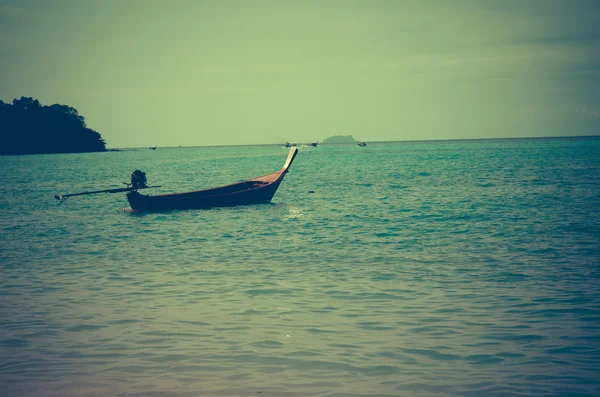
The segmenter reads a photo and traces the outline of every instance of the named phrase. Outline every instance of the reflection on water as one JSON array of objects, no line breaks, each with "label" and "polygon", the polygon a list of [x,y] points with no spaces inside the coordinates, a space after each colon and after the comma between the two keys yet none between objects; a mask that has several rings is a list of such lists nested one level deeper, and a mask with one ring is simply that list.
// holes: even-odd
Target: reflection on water
[{"label": "reflection on water", "polygon": [[299,219],[303,217],[303,212],[301,208],[298,208],[290,207],[288,213],[283,219],[286,220],[290,220]]}]

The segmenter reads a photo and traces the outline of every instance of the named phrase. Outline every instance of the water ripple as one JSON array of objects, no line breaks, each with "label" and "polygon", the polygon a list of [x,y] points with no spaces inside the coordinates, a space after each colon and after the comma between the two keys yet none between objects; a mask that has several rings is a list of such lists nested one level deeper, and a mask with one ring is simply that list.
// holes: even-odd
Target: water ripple
[{"label": "water ripple", "polygon": [[83,196],[56,207],[54,193],[102,188],[110,176],[117,180],[138,167],[159,184],[185,189],[231,182],[230,177],[252,176],[278,169],[285,154],[275,147],[219,148],[191,148],[70,155],[0,157],[0,233],[0,382],[3,395],[88,396],[381,396],[600,396],[600,293],[598,193],[600,189],[599,139],[578,141],[553,140],[372,144],[367,152],[345,145],[302,151],[270,205],[213,210],[131,215],[117,210],[128,205],[122,195]]}]

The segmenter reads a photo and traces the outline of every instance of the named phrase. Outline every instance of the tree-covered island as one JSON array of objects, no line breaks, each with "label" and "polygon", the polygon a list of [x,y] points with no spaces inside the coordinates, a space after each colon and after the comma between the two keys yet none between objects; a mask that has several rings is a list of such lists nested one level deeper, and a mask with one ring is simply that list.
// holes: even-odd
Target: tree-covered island
[{"label": "tree-covered island", "polygon": [[48,106],[42,106],[39,101],[29,97],[23,97],[13,100],[12,104],[0,101],[0,155],[40,154],[57,153],[73,153],[106,151],[106,144],[99,133],[86,127],[85,119],[78,112],[75,108],[65,105],[55,104]]}]

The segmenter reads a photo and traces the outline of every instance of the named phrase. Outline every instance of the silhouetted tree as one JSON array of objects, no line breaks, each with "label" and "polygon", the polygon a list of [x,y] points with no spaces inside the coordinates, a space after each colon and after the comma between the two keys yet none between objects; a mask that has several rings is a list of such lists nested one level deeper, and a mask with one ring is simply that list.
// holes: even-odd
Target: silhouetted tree
[{"label": "silhouetted tree", "polygon": [[85,118],[79,114],[76,109],[65,105],[56,104],[48,106],[42,106],[39,101],[29,97],[14,99],[11,105],[0,100],[0,155],[19,154],[70,153],[106,151],[106,145],[100,134],[93,130],[86,127]]}]

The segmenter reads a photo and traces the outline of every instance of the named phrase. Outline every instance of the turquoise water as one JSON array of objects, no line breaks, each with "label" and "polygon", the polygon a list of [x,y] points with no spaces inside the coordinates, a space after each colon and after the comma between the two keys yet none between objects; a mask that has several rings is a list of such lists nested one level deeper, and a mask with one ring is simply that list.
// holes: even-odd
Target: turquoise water
[{"label": "turquoise water", "polygon": [[268,173],[282,167],[288,150],[278,147],[181,148],[81,154],[0,157],[0,396],[600,396],[600,139],[563,139],[370,144],[365,148],[348,145],[302,148],[271,204],[214,210],[135,214],[120,211],[128,206],[124,193],[74,197],[59,206],[53,195],[122,186],[134,169],[146,171],[150,184],[163,185],[154,192],[174,192],[214,186]]}]

